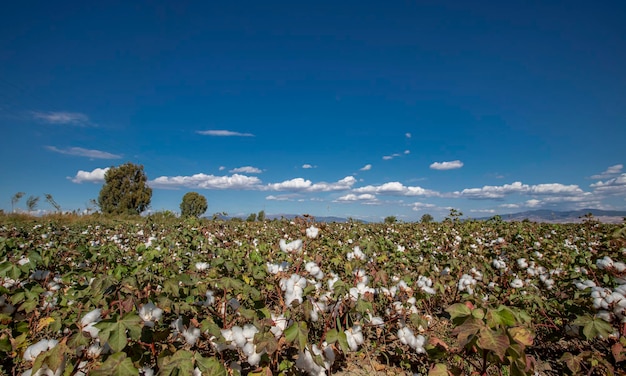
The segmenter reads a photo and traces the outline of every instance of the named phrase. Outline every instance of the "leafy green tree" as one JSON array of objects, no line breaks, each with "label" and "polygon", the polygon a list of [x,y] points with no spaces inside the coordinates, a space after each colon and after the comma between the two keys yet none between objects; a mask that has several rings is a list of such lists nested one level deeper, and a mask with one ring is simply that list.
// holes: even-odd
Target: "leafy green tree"
[{"label": "leafy green tree", "polygon": [[262,222],[264,221],[266,216],[265,217],[265,212],[266,211],[262,210],[258,212],[257,216],[257,220]]},{"label": "leafy green tree", "polygon": [[52,206],[53,206],[56,212],[60,212],[61,210],[61,209],[60,205],[56,202],[51,194],[44,194],[46,201],[47,202]]},{"label": "leafy green tree", "polygon": [[14,207],[18,202],[25,194],[25,192],[18,192],[12,197],[11,201],[12,207],[12,212],[16,211],[15,210]]},{"label": "leafy green tree", "polygon": [[29,196],[26,202],[27,208],[29,212],[31,212],[35,210],[38,204],[40,198],[38,197],[40,196],[31,196],[33,195]]},{"label": "leafy green tree", "polygon": [[392,224],[397,222],[397,218],[394,216],[388,216],[384,218],[384,223],[388,224]]},{"label": "leafy green tree", "polygon": [[256,221],[257,217],[256,213],[252,213],[247,217],[246,221],[250,222],[254,222]]},{"label": "leafy green tree", "polygon": [[105,174],[105,183],[99,194],[98,200],[98,204],[102,212],[108,214],[138,214],[146,210],[150,204],[152,194],[152,190],[147,184],[147,177],[144,171],[143,165],[137,165],[129,162],[125,164],[117,167],[111,167]]},{"label": "leafy green tree", "polygon": [[206,198],[202,195],[196,192],[187,192],[183,197],[181,204],[180,203],[181,215],[183,217],[198,217],[205,213],[208,207]]},{"label": "leafy green tree", "polygon": [[421,219],[421,223],[430,223],[435,220],[434,219],[433,216],[427,213],[423,215],[422,215]]}]

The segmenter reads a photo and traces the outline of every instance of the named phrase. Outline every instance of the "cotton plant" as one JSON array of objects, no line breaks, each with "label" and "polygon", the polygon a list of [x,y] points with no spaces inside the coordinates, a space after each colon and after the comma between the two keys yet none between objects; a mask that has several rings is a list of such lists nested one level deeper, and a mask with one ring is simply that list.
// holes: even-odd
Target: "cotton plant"
[{"label": "cotton plant", "polygon": [[143,321],[145,326],[150,327],[154,327],[155,323],[160,320],[163,313],[163,310],[154,305],[151,301],[142,306],[139,310],[139,316]]},{"label": "cotton plant", "polygon": [[296,300],[300,305],[303,301],[303,295],[307,282],[305,278],[297,274],[293,274],[288,278],[282,278],[279,284],[281,288],[285,293],[285,303],[288,307]]},{"label": "cotton plant", "polygon": [[352,252],[347,253],[346,257],[348,261],[355,260],[364,260],[366,259],[366,255],[362,252],[359,246],[355,246]]},{"label": "cotton plant", "polygon": [[[323,341],[321,350],[315,343],[311,346],[310,350],[307,348],[300,352],[298,357],[296,360],[296,367],[312,376],[326,376],[327,372],[329,372],[335,360],[335,354],[331,346],[324,342]],[[316,362],[314,358],[318,356],[322,358],[324,365],[323,367]]]},{"label": "cotton plant", "polygon": [[87,333],[93,338],[98,337],[99,329],[95,326],[101,319],[101,309],[95,309],[82,316],[81,323],[82,331]]}]

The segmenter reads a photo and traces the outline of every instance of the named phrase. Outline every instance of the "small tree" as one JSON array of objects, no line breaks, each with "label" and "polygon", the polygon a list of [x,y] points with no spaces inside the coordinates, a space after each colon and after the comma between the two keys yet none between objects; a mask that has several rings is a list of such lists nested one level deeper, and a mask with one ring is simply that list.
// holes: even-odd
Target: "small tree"
[{"label": "small tree", "polygon": [[61,211],[61,207],[60,206],[53,198],[51,194],[44,194],[46,201],[47,202],[52,206],[53,206],[56,212],[60,212]]},{"label": "small tree", "polygon": [[423,215],[422,215],[421,219],[421,223],[430,223],[434,220],[433,216],[427,213]]},{"label": "small tree", "polygon": [[25,194],[25,192],[18,192],[12,197],[11,201],[12,207],[12,212],[16,212],[15,211],[14,207],[18,202]]},{"label": "small tree", "polygon": [[38,196],[31,196],[33,195],[29,196],[26,202],[27,208],[29,212],[31,212],[35,210],[38,204],[39,198]]},{"label": "small tree", "polygon": [[143,165],[136,165],[129,162],[118,167],[111,167],[105,174],[105,183],[99,194],[98,201],[98,205],[103,213],[112,214],[139,214],[147,209],[150,204],[152,193],[152,189],[147,186],[147,177],[144,172]]},{"label": "small tree", "polygon": [[257,217],[256,213],[252,213],[247,217],[246,221],[250,222],[254,222],[256,221]]},{"label": "small tree", "polygon": [[261,222],[263,222],[265,219],[265,212],[266,211],[262,210],[258,212],[257,216],[257,220]]},{"label": "small tree", "polygon": [[180,203],[181,215],[183,217],[198,217],[205,213],[208,207],[206,198],[196,192],[187,192],[183,197],[181,204]]},{"label": "small tree", "polygon": [[394,216],[388,216],[384,218],[384,223],[388,224],[392,224],[397,222],[397,218]]}]

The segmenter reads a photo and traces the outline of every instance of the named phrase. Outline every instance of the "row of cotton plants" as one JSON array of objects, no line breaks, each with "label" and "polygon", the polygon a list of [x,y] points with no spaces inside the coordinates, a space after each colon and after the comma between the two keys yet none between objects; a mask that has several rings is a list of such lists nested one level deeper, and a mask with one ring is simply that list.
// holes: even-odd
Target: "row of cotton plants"
[{"label": "row of cotton plants", "polygon": [[472,306],[497,307],[503,304],[520,307],[539,325],[552,329],[549,339],[561,329],[550,321],[574,324],[581,312],[569,312],[557,301],[568,294],[573,302],[590,302],[585,312],[612,325],[611,336],[597,336],[614,344],[624,338],[626,275],[624,243],[612,240],[613,227],[563,226],[445,222],[431,225],[319,224],[306,220],[259,222],[182,221],[174,226],[145,221],[123,224],[3,224],[0,231],[0,350],[4,353],[3,369],[32,375],[59,374],[60,367],[76,374],[170,374],[177,366],[196,374],[270,372],[275,374],[293,369],[320,376],[348,366],[363,353],[409,372],[425,372],[446,357],[440,352],[457,345],[443,342],[455,330],[444,310],[457,302],[472,302]]}]

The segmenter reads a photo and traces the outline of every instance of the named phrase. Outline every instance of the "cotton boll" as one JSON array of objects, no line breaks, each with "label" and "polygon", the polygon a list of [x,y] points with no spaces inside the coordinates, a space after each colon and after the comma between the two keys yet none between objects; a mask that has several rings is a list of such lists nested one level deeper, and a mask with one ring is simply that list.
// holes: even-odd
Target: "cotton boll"
[{"label": "cotton boll", "polygon": [[279,242],[280,249],[284,252],[287,253],[292,253],[301,251],[302,246],[303,242],[300,239],[292,241],[293,242],[288,243],[283,239],[282,238]]},{"label": "cotton boll", "polygon": [[240,326],[235,326],[231,328],[232,332],[233,339],[236,344],[239,348],[243,348],[247,342],[247,340],[243,334],[243,330]]},{"label": "cotton boll", "polygon": [[616,271],[620,272],[620,273],[625,271],[626,269],[626,264],[622,262],[615,262],[613,265],[613,266],[616,270]]},{"label": "cotton boll", "polygon": [[253,340],[256,333],[258,333],[258,329],[253,325],[249,324],[245,324],[243,328],[243,335],[248,341],[252,341]]},{"label": "cotton boll", "polygon": [[94,309],[85,315],[81,320],[81,325],[85,326],[90,324],[93,323],[99,322],[101,318],[101,309]]},{"label": "cotton boll", "polygon": [[194,346],[199,338],[201,334],[201,330],[198,328],[192,327],[190,327],[183,331],[182,334],[185,339],[186,343],[192,346]]},{"label": "cotton boll", "polygon": [[151,302],[149,302],[141,307],[139,311],[139,316],[144,321],[144,325],[149,327],[153,327],[156,321],[160,320],[161,316],[162,316],[163,310],[157,307]]},{"label": "cotton boll", "polygon": [[275,336],[277,338],[279,338],[282,334],[286,328],[288,324],[287,320],[282,314],[278,316],[271,314],[272,322],[273,320],[273,325],[270,330]]},{"label": "cotton boll", "polygon": [[43,339],[38,342],[28,347],[24,352],[23,359],[27,361],[34,361],[40,353],[47,351],[55,347],[58,343],[58,341],[54,339],[51,340]]},{"label": "cotton boll", "polygon": [[309,238],[313,239],[317,237],[320,229],[312,225],[310,227],[306,229],[306,234]]},{"label": "cotton boll", "polygon": [[523,287],[524,285],[523,281],[521,279],[517,278],[510,283],[510,286],[513,288],[518,288],[518,289]]}]

